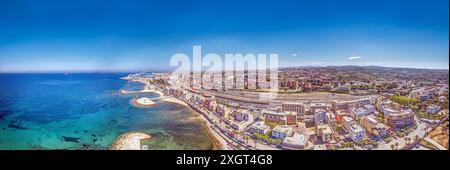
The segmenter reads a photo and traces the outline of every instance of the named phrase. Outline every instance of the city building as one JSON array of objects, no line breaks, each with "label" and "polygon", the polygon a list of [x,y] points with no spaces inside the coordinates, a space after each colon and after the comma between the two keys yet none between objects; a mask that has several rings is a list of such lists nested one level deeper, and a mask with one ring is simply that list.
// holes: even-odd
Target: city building
[{"label": "city building", "polygon": [[281,125],[286,125],[287,123],[287,117],[285,112],[278,112],[267,110],[263,110],[262,112],[264,116],[266,124],[268,122],[274,122]]},{"label": "city building", "polygon": [[204,101],[204,104],[203,104],[205,108],[206,108],[210,111],[214,111],[216,109],[217,105],[217,103],[215,99],[214,98],[214,97],[211,98],[210,96],[208,99],[207,97]]},{"label": "city building", "polygon": [[293,136],[291,137],[292,136],[285,137],[282,143],[285,147],[287,147],[295,149],[305,149],[308,141],[308,136],[306,135],[295,132]]},{"label": "city building", "polygon": [[289,125],[295,125],[297,122],[297,116],[296,112],[285,112],[286,114],[286,124]]},{"label": "city building", "polygon": [[307,115],[308,116],[305,116],[303,121],[304,121],[306,129],[307,128],[314,127],[316,125],[314,120],[314,116],[312,115]]},{"label": "city building", "polygon": [[351,125],[355,124],[355,122],[353,118],[348,116],[344,116],[343,119],[342,125],[345,130],[348,130],[349,129]]},{"label": "city building", "polygon": [[343,117],[348,115],[348,112],[344,110],[337,110],[335,113],[336,122],[340,124],[343,122]]},{"label": "city building", "polygon": [[249,114],[247,110],[234,110],[232,113],[233,118],[234,116],[234,121],[240,122],[243,121],[248,121],[249,119]]},{"label": "city building", "polygon": [[401,111],[398,109],[389,108],[384,106],[382,106],[383,110],[383,115],[386,116],[390,114],[400,114]]},{"label": "city building", "polygon": [[282,111],[296,112],[298,115],[299,116],[303,115],[305,111],[305,108],[303,103],[286,102],[285,102],[283,103],[282,104]]},{"label": "city building", "polygon": [[316,109],[314,115],[314,120],[316,124],[322,123],[322,124],[326,123],[326,112],[324,110],[320,109]]},{"label": "city building", "polygon": [[248,123],[243,121],[239,122],[232,122],[231,125],[232,128],[239,131],[243,130],[247,127]]},{"label": "city building", "polygon": [[446,99],[448,99],[444,96],[440,96],[438,99],[439,102],[445,102]]},{"label": "city building", "polygon": [[310,110],[309,110],[311,114],[314,114],[316,111],[316,109],[320,109],[326,111],[327,109],[327,105],[324,103],[312,103],[314,104],[310,104]]},{"label": "city building", "polygon": [[360,120],[360,125],[367,130],[368,133],[376,137],[382,137],[386,135],[387,133],[387,128],[384,124],[377,121],[373,115],[369,115]]},{"label": "city building", "polygon": [[435,104],[428,106],[426,110],[428,112],[426,113],[433,114],[434,114],[440,111],[440,106],[439,106]]},{"label": "city building", "polygon": [[277,125],[272,131],[271,136],[272,138],[277,139],[283,140],[285,137],[289,136],[292,132],[292,127],[287,125]]},{"label": "city building", "polygon": [[349,115],[350,115],[353,119],[358,120],[364,116],[369,115],[370,113],[369,111],[361,107],[362,108],[354,108],[350,109]]},{"label": "city building", "polygon": [[351,139],[356,142],[360,141],[361,140],[365,137],[365,130],[360,126],[356,124],[352,124],[354,125],[350,126],[349,131],[349,135],[350,139]]},{"label": "city building", "polygon": [[215,114],[220,118],[227,118],[229,117],[230,109],[228,107],[220,105],[219,104],[216,108],[215,112],[213,113]]},{"label": "city building", "polygon": [[362,107],[365,107],[363,108],[367,110],[365,111],[369,114],[373,114],[375,111],[375,106],[370,104],[365,105]]},{"label": "city building", "polygon": [[320,125],[316,125],[316,138],[317,136],[316,142],[319,143],[327,143],[333,140],[333,134],[332,130],[329,125],[325,124],[318,124]]},{"label": "city building", "polygon": [[261,121],[257,121],[259,122],[255,122],[250,128],[250,132],[255,133],[259,133],[257,134],[263,135],[269,132],[270,128],[270,127],[263,122]]},{"label": "city building", "polygon": [[419,98],[422,102],[423,101],[427,100],[431,98],[429,94],[423,94],[419,96]]},{"label": "city building", "polygon": [[347,110],[348,108],[348,104],[347,102],[339,101],[333,101],[332,104],[332,111],[336,111],[335,112],[339,110]]},{"label": "city building", "polygon": [[414,124],[414,112],[410,109],[406,109],[408,110],[401,110],[401,111],[397,113],[391,113],[385,116],[385,123],[393,129],[399,129],[407,127]]},{"label": "city building", "polygon": [[326,122],[327,122],[332,126],[334,126],[335,125],[337,121],[336,122],[336,117],[334,113],[330,112],[327,112],[326,115]]}]

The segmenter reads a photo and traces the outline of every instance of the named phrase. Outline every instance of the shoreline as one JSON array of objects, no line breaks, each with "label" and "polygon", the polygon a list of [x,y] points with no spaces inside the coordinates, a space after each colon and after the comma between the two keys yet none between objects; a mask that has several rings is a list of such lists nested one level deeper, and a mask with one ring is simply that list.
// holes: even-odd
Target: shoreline
[{"label": "shoreline", "polygon": [[[219,140],[220,136],[215,135],[212,131],[214,131],[210,126],[209,128],[208,123],[205,117],[200,113],[194,109],[194,108],[184,101],[176,98],[172,96],[169,97],[161,99],[162,101],[172,103],[178,104],[186,107],[199,116],[200,120],[199,120],[202,126],[205,130],[208,138],[211,142],[212,145],[211,150],[223,150],[226,145]],[[130,100],[130,104],[136,107],[145,108],[153,107],[155,105],[148,105],[148,106],[137,103],[136,98],[134,98]],[[143,90],[141,91],[144,92],[152,92],[156,93],[161,96],[159,97],[167,96],[162,91],[156,90],[147,90],[145,85]],[[111,147],[112,149],[116,142],[116,141],[114,141],[112,146]],[[116,139],[117,140],[121,137],[120,136]],[[133,132],[129,132],[127,133],[131,133]]]},{"label": "shoreline", "polygon": [[221,137],[216,135],[211,131],[215,131],[209,126],[208,127],[208,123],[206,119],[201,113],[197,111],[187,103],[181,100],[174,97],[169,97],[171,98],[165,98],[169,100],[162,99],[167,102],[169,102],[176,103],[184,106],[190,109],[193,113],[198,115],[200,119],[201,120],[199,120],[202,126],[205,130],[208,138],[211,142],[212,145],[211,150],[223,150],[226,145],[226,143],[222,143],[220,139]]},{"label": "shoreline", "polygon": [[197,115],[202,126],[205,130],[206,134],[212,145],[211,150],[223,150],[225,144],[221,143],[221,141],[217,138],[221,138],[213,134],[211,127],[208,126],[208,122],[205,121],[207,121],[202,114],[195,110],[195,109],[185,102],[181,100],[174,97],[169,97],[171,98],[165,98],[169,100],[162,99],[165,100],[163,101],[179,104],[188,108],[195,114]]},{"label": "shoreline", "polygon": [[211,150],[223,150],[223,147],[219,140],[214,136],[210,130],[211,130],[207,125],[207,124],[204,120],[200,120],[202,125],[206,132],[207,136],[211,142],[212,148],[211,146]]},{"label": "shoreline", "polygon": [[143,105],[138,103],[137,100],[139,99],[135,98],[133,98],[128,102],[133,106],[139,108],[148,108],[155,107],[153,106],[157,103],[150,105]]},{"label": "shoreline", "polygon": [[118,136],[111,145],[109,149],[112,150],[141,150],[141,140],[146,139],[151,139],[151,136],[145,133],[139,132],[128,132]]},{"label": "shoreline", "polygon": [[162,101],[167,102],[173,103],[181,105],[188,107],[189,107],[189,105],[183,101],[179,99],[173,97],[169,97],[167,98],[161,99]]}]

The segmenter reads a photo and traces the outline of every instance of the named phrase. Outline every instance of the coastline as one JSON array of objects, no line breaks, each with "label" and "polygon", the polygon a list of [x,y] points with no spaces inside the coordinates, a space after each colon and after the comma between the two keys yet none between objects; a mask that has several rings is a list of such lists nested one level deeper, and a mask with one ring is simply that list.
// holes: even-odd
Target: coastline
[{"label": "coastline", "polygon": [[179,99],[173,97],[169,97],[167,98],[161,99],[162,101],[167,102],[175,103],[181,105],[188,107],[189,107],[189,105],[183,101]]},{"label": "coastline", "polygon": [[135,98],[132,98],[129,102],[132,106],[140,108],[150,108],[154,106],[156,104],[148,105],[143,105],[138,103],[137,100],[139,99]]},{"label": "coastline", "polygon": [[118,136],[112,144],[110,148],[110,150],[141,150],[141,148],[140,141],[144,139],[149,139],[152,137],[149,135],[144,133],[138,132],[128,132]]},{"label": "coastline", "polygon": [[[178,104],[189,108],[190,109],[202,119],[199,120],[202,126],[205,130],[208,138],[211,142],[212,145],[211,150],[223,150],[226,145],[226,143],[224,143],[218,138],[222,138],[221,137],[214,133],[212,128],[208,125],[207,119],[200,113],[194,109],[194,108],[184,101],[176,98],[172,96],[168,96],[163,93],[162,91],[156,90],[150,90],[146,88],[145,87],[144,85],[144,89],[140,92],[152,92],[156,93],[161,97],[166,96],[166,98],[161,99],[162,101],[167,102]],[[138,103],[136,98],[132,98],[129,103],[134,106],[136,107],[145,108],[153,107],[153,105],[142,105]],[[116,140],[117,141],[123,141],[120,139],[122,135],[121,134],[113,143],[110,148],[117,148]],[[126,80],[130,81],[129,79],[125,79],[121,78],[122,80]],[[124,134],[123,135],[125,135],[133,132],[129,132]],[[136,81],[139,82],[146,84],[145,83],[140,81]]]},{"label": "coastline", "polygon": [[208,137],[211,142],[212,145],[211,150],[223,150],[223,147],[219,140],[212,134],[210,130],[211,130],[208,126],[206,122],[203,120],[201,120],[201,123],[205,130]]},{"label": "coastline", "polygon": [[207,120],[203,117],[203,115],[190,106],[190,105],[183,101],[174,97],[169,97],[171,98],[167,98],[163,99],[164,101],[179,104],[189,108],[193,113],[198,115],[200,119],[201,120],[199,120],[202,126],[205,130],[208,138],[211,142],[212,145],[211,150],[223,150],[225,144],[227,143],[222,143],[220,139],[219,141],[220,136],[215,135],[213,131],[214,131],[208,124]]}]

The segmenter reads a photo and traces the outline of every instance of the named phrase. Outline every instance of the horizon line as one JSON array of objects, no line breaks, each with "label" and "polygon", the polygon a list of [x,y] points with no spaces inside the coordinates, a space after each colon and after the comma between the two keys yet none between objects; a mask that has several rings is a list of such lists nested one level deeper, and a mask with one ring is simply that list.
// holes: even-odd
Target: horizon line
[{"label": "horizon line", "polygon": [[[131,70],[133,69],[127,70],[122,70],[118,69],[120,70],[34,70],[12,71],[0,71],[0,74],[17,73],[123,73],[142,72],[170,72],[171,69],[147,69]],[[396,66],[397,67],[390,66],[368,65],[332,65],[322,66],[307,65],[303,66],[290,66],[278,67],[278,70],[292,68],[300,68],[305,67],[303,68],[314,67],[350,67],[348,66],[355,67],[376,67],[387,68],[408,69],[413,69],[434,70],[449,70],[449,68],[427,68]]]}]

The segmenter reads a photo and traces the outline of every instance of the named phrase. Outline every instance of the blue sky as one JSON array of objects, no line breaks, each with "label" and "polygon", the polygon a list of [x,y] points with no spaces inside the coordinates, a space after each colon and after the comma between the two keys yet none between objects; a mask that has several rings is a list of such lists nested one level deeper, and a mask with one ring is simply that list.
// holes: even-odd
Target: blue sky
[{"label": "blue sky", "polygon": [[449,69],[449,0],[370,0],[306,0],[302,1],[270,0],[229,0],[225,1],[213,0],[201,1],[197,0],[125,1],[94,1],[83,0],[71,1],[45,0],[39,1],[5,0],[0,2],[0,72],[43,71],[87,70],[114,70],[123,71],[167,69],[172,55],[181,52],[192,55],[192,45],[202,45],[203,54],[213,52],[222,55],[226,53],[279,53],[279,66],[332,65],[373,65],[397,67],[436,68]]}]

